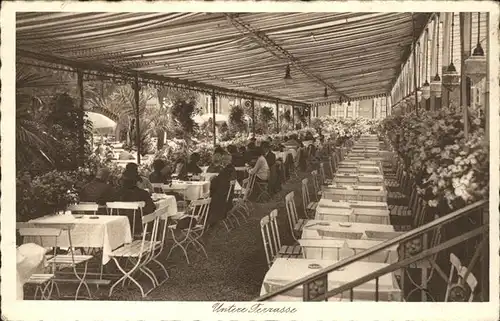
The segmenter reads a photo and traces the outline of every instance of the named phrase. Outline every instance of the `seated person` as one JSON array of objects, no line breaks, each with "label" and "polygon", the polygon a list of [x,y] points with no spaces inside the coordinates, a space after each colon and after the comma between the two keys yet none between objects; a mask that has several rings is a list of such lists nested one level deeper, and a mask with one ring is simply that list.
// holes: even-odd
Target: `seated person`
[{"label": "seated person", "polygon": [[235,173],[234,168],[231,164],[232,162],[230,154],[225,154],[221,163],[222,168],[218,175],[212,179],[210,186],[210,192],[211,202],[207,219],[207,223],[209,227],[213,227],[215,225],[221,220],[226,218],[228,212],[232,206],[232,201],[234,194],[234,190],[232,191],[232,195],[228,195],[230,184],[231,181],[235,179]]},{"label": "seated person", "polygon": [[249,170],[250,175],[251,174],[255,174],[256,176],[256,182],[264,182],[268,181],[269,177],[269,174],[270,170],[263,151],[262,147],[257,147],[255,150],[255,154],[257,157],[256,163],[255,163],[254,167]]},{"label": "seated person", "polygon": [[106,205],[106,202],[114,201],[115,196],[115,189],[111,185],[107,183],[109,178],[110,172],[108,168],[102,168],[98,170],[94,179],[82,188],[79,194],[79,198],[81,202],[94,202],[100,205]]},{"label": "seated person", "polygon": [[214,153],[213,157],[212,158],[212,162],[208,168],[207,171],[207,173],[219,173],[222,171],[223,167],[223,162],[224,154],[218,153]]},{"label": "seated person", "polygon": [[166,174],[162,171],[165,167],[165,163],[164,161],[160,159],[156,159],[153,163],[153,172],[150,174],[149,179],[151,183],[162,183],[164,184],[168,182],[170,178],[169,175]]},{"label": "seated person", "polygon": [[264,157],[266,160],[269,167],[273,166],[276,162],[276,156],[271,150],[268,142],[266,141],[265,141],[261,143],[261,147],[263,151],[264,155]]},{"label": "seated person", "polygon": [[231,156],[231,161],[234,167],[244,167],[245,165],[245,160],[242,153],[240,153],[236,147],[237,146],[231,145],[230,144],[227,148],[227,149]]},{"label": "seated person", "polygon": [[138,165],[135,163],[128,163],[125,168],[124,175],[127,173],[138,177],[137,184],[138,187],[149,192],[149,193],[153,193],[154,191],[153,187],[150,181],[145,177],[140,175],[138,171]]},{"label": "seated person", "polygon": [[296,135],[291,135],[289,139],[285,141],[284,145],[291,146],[298,148],[299,147],[299,143]]},{"label": "seated person", "polygon": [[256,160],[257,156],[255,153],[256,146],[254,142],[250,142],[247,146],[247,148],[245,154],[245,162],[248,164],[253,164]]},{"label": "seated person", "polygon": [[194,175],[198,175],[202,173],[203,172],[201,168],[198,165],[198,164],[200,160],[200,155],[197,153],[193,153],[190,157],[190,159],[187,165],[187,169],[186,167],[187,172],[192,174]]},{"label": "seated person", "polygon": [[[137,185],[140,180],[140,176],[131,171],[126,171],[122,176],[122,184],[121,188],[117,192],[115,201],[128,202],[137,202],[141,201],[145,202],[145,206],[142,209],[143,216],[144,215],[152,213],[156,210],[156,206],[151,198],[149,193],[145,190],[138,187]],[[135,231],[132,233],[136,235],[141,233],[142,229],[140,218],[140,216],[136,213],[135,227]],[[132,229],[133,224],[133,220],[132,216],[133,212],[132,212],[127,216],[129,216],[130,225]]]},{"label": "seated person", "polygon": [[188,177],[187,167],[185,161],[182,157],[180,157],[176,160],[175,165],[175,169],[173,173],[172,174],[173,179],[174,177],[179,180],[187,180],[187,175]]}]

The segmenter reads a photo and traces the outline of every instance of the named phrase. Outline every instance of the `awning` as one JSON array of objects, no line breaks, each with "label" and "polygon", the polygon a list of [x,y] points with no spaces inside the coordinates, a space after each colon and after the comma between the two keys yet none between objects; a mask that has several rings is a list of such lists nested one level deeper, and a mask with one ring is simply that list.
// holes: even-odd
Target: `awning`
[{"label": "awning", "polygon": [[[273,101],[279,100],[287,104],[312,105],[347,100],[366,99],[389,93],[403,63],[409,55],[412,42],[422,31],[431,13],[381,13],[359,12],[334,13],[114,13],[23,12],[17,14],[16,26],[18,59],[28,58],[68,65],[79,69],[137,74],[142,78],[153,78],[158,81],[173,82],[228,94],[241,93],[240,97],[251,95]],[[290,66],[292,82],[286,86],[284,80],[286,65]]]}]

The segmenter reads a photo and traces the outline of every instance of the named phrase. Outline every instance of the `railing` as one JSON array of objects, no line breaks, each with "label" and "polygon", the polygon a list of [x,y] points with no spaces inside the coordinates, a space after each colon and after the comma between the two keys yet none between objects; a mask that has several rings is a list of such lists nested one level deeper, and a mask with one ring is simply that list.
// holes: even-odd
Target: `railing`
[{"label": "railing", "polygon": [[[358,286],[372,280],[375,280],[375,293],[374,300],[378,301],[379,297],[378,284],[379,278],[384,275],[409,266],[425,259],[429,258],[446,249],[482,234],[487,238],[489,224],[487,218],[483,214],[483,210],[488,208],[489,201],[483,200],[467,206],[412,230],[397,237],[386,241],[362,252],[335,263],[308,276],[297,280],[286,285],[273,292],[263,295],[254,301],[265,301],[284,293],[297,287],[303,286],[303,301],[321,301],[342,293],[346,291],[350,291],[350,300],[353,301],[353,289]],[[328,278],[328,274],[368,257],[378,252],[415,239],[422,235],[424,240],[423,245],[426,246],[426,238],[431,231],[435,231],[433,239],[430,248],[424,250],[418,254],[389,265],[329,291],[327,291]],[[439,234],[439,230],[445,225],[472,214],[477,214],[479,209],[481,212],[481,222],[480,226],[459,236],[438,244],[440,238],[435,236]],[[309,289],[314,285],[322,284],[324,291],[313,297]],[[442,277],[446,279],[446,275],[436,266],[434,266]],[[404,280],[404,273],[401,278],[402,283]],[[401,299],[405,299],[402,294]]]}]

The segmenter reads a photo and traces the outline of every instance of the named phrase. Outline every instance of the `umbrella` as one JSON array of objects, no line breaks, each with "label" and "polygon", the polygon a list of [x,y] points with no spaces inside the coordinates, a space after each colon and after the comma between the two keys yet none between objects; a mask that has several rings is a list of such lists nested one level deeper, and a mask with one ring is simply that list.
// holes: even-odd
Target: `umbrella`
[{"label": "umbrella", "polygon": [[99,132],[103,131],[107,131],[112,132],[116,127],[117,123],[109,118],[101,114],[93,112],[86,112],[87,118],[91,121],[93,125],[93,129],[99,131]]},{"label": "umbrella", "polygon": [[[192,119],[197,123],[204,123],[209,121],[209,119],[212,119],[214,115],[211,113],[207,113],[202,115],[197,115]],[[215,119],[216,123],[221,123],[228,122],[228,118],[226,115],[222,114],[215,114]]]}]

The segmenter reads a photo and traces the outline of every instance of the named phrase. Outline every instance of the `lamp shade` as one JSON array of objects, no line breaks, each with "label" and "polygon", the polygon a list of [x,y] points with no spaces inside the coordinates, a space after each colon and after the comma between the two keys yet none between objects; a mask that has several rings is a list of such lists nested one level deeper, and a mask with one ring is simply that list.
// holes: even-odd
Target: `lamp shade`
[{"label": "lamp shade", "polygon": [[422,94],[423,94],[422,90],[417,90],[417,98],[418,102],[421,102],[422,98]]},{"label": "lamp shade", "polygon": [[442,85],[441,80],[438,74],[436,74],[436,75],[430,84],[430,88],[431,94],[438,98],[441,97]]},{"label": "lamp shade", "polygon": [[423,99],[429,99],[430,97],[430,85],[426,80],[421,89]]},{"label": "lamp shade", "polygon": [[453,90],[457,88],[460,84],[460,76],[455,67],[451,62],[447,69],[443,74],[443,80],[442,82],[443,86],[444,86],[450,90]]},{"label": "lamp shade", "polygon": [[477,55],[473,55],[471,56],[465,60],[465,70],[467,75],[472,81],[472,82],[476,84],[480,82],[486,75],[486,58],[483,54],[483,56]]}]

